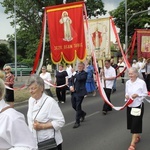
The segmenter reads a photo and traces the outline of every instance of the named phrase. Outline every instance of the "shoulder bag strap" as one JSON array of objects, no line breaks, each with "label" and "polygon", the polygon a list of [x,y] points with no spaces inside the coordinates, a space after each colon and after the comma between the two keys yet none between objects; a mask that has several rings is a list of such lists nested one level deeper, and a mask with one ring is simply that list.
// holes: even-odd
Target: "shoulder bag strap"
[{"label": "shoulder bag strap", "polygon": [[[48,97],[47,97],[40,108],[36,115],[34,119],[35,120],[40,111],[45,103]],[[55,137],[55,128],[54,130],[54,139]],[[38,136],[36,131],[37,139],[38,142]]]},{"label": "shoulder bag strap", "polygon": [[3,108],[0,112],[1,113],[10,108],[13,108],[10,106],[6,106],[8,107]]},{"label": "shoulder bag strap", "polygon": [[47,97],[38,111],[35,117],[34,116],[34,120],[35,120],[40,111],[45,103],[48,97]]}]

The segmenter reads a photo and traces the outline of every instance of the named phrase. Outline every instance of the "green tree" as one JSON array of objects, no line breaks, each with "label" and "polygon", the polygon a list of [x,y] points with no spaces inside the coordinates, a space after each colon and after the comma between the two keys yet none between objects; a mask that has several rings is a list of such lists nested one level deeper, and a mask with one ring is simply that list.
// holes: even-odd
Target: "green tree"
[{"label": "green tree", "polygon": [[91,16],[104,15],[105,15],[107,11],[105,10],[104,9],[104,2],[103,4],[102,0],[87,0],[86,7],[89,18],[91,18]]},{"label": "green tree", "polygon": [[[63,0],[48,0],[50,1],[44,0],[3,0],[5,1],[1,2],[2,6],[5,8],[5,14],[9,14],[9,18],[13,18],[14,21],[14,9],[16,10],[16,14],[17,34],[17,56],[18,62],[22,62],[30,64],[33,64],[34,58],[36,53],[37,45],[38,45],[42,27],[43,9],[43,7],[59,4],[63,4]],[[100,10],[96,12],[99,14],[105,14],[106,12],[103,8],[105,7],[104,6],[101,0],[96,0],[93,4],[93,0],[88,0],[86,4],[88,11],[89,16],[94,15],[96,15],[94,11],[98,9]],[[10,48],[14,50],[14,35],[8,35],[8,40],[10,43]],[[47,37],[46,42],[46,49],[45,47],[46,53],[46,57],[50,56],[49,51],[49,41]],[[10,24],[14,27],[15,23],[13,20]],[[67,3],[72,2],[69,0],[67,0]],[[72,1],[78,1],[80,0],[72,0]],[[14,1],[16,5],[14,6]]]},{"label": "green tree", "polygon": [[[122,42],[126,41],[125,40],[125,1],[122,1],[118,7],[118,8],[108,13],[114,18],[116,26],[120,28],[120,33],[119,33],[121,41]],[[129,23],[128,28],[128,32],[129,42],[136,28],[137,29],[144,28],[144,26],[147,22],[148,23],[150,24],[150,16],[149,18],[148,13],[141,13],[143,14],[136,15],[133,17]],[[140,11],[147,10],[150,5],[150,1],[148,0],[127,0],[127,17],[128,19],[133,15],[131,14],[136,13]]]},{"label": "green tree", "polygon": [[5,63],[7,62],[11,62],[13,60],[12,56],[12,52],[11,51],[8,47],[8,45],[4,44],[0,44],[0,57],[1,55],[0,60],[0,68],[2,69]]}]

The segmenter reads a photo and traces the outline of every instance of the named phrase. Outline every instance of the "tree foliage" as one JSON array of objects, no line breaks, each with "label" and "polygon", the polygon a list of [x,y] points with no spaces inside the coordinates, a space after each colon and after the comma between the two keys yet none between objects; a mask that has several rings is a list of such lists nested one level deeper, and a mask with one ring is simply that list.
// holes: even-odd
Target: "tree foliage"
[{"label": "tree foliage", "polygon": [[89,18],[91,18],[91,16],[104,15],[105,15],[107,11],[105,10],[104,9],[104,2],[103,4],[102,0],[87,0],[87,2],[86,7]]},{"label": "tree foliage", "polygon": [[[114,18],[116,26],[120,28],[120,38],[123,43],[125,40],[125,1],[122,1],[118,7],[118,8],[110,12],[110,15]],[[130,21],[128,27],[128,34],[129,40],[130,40],[136,28],[137,29],[144,28],[144,26],[147,22],[148,23],[150,24],[150,15],[149,17],[147,11],[146,13],[138,14],[133,17]],[[127,16],[128,20],[133,14],[133,13],[137,13],[144,10],[147,10],[150,5],[150,1],[148,0],[127,0]]]},{"label": "tree foliage", "polygon": [[[22,61],[32,64],[35,56],[41,32],[42,26],[43,11],[43,7],[59,4],[63,4],[63,0],[48,0],[50,1],[42,0],[3,0],[5,1],[1,2],[2,5],[5,9],[5,13],[9,15],[9,18],[12,18],[14,21],[14,10],[16,10],[16,21],[17,27],[16,31],[17,35],[17,56],[18,61],[22,62]],[[105,14],[106,12],[103,8],[105,7],[104,6],[101,0],[95,0],[94,4],[92,0],[88,0],[86,4],[88,10],[89,16],[94,15],[95,15],[95,10],[99,9],[100,10],[96,12],[99,14]],[[14,50],[14,35],[8,35],[8,40],[10,43],[10,48]],[[49,49],[49,41],[47,38],[46,47],[46,58],[50,58]],[[79,1],[81,0],[67,0],[67,3],[72,2]],[[14,28],[15,23],[13,20],[11,24]]]},{"label": "tree foliage", "polygon": [[0,44],[0,55],[1,57],[0,62],[0,66],[1,70],[2,68],[6,62],[7,62],[7,63],[12,61],[12,56],[11,58],[12,54],[9,48],[8,49],[8,45],[4,44]]}]

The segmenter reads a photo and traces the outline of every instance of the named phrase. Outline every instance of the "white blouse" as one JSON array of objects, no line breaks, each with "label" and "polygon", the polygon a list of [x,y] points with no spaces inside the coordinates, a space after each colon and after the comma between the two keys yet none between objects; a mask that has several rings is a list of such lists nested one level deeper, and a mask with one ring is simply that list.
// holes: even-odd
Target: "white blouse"
[{"label": "white blouse", "polygon": [[[50,82],[52,79],[51,78],[51,74],[48,72],[44,73],[46,74],[41,73],[40,76],[43,80],[46,80]],[[50,89],[50,85],[49,85],[44,82],[44,85],[45,89]]]},{"label": "white blouse", "polygon": [[119,68],[117,69],[119,69],[119,73],[121,73],[124,69],[126,66],[124,62],[119,63],[117,64]]},{"label": "white blouse", "polygon": [[140,105],[141,105],[142,101],[143,103],[143,99],[146,95],[147,97],[147,92],[148,94],[146,84],[142,79],[137,78],[135,82],[131,82],[131,80],[128,80],[126,83],[125,91],[126,95],[128,95],[130,98],[133,94],[137,94],[139,96],[135,98],[133,102],[133,103],[130,104],[129,107],[136,107]]},{"label": "white blouse", "polygon": [[[32,132],[33,132],[34,136],[37,140],[39,142],[44,141],[46,140],[54,137],[54,130],[55,129],[55,137],[57,145],[61,144],[63,141],[62,136],[60,131],[63,126],[64,126],[65,122],[65,120],[61,110],[58,104],[53,98],[48,96],[44,93],[43,93],[42,97],[38,100],[33,99],[35,98],[30,97],[29,100],[28,112],[27,114],[29,127]],[[38,122],[45,123],[49,121],[51,122],[53,127],[54,129],[48,129],[42,130],[37,131],[33,129],[33,125],[34,119],[38,121]],[[44,103],[43,107],[42,105]],[[41,108],[40,112],[39,110]],[[42,108],[40,107],[42,106]],[[44,102],[45,100],[45,103]],[[38,115],[37,114],[38,112]]]},{"label": "white blouse", "polygon": [[[111,66],[107,69],[108,68],[104,67],[104,74],[105,78],[107,78],[116,77],[116,73],[115,69]],[[112,89],[114,81],[114,79],[112,80],[105,80],[105,84],[103,79],[102,81],[103,87],[111,89]],[[105,86],[106,84],[106,87]]]},{"label": "white blouse", "polygon": [[[25,124],[25,120],[24,115],[12,108],[10,108],[4,111],[5,112],[0,113],[0,150],[9,150],[7,149],[16,150],[37,150],[37,143],[33,136],[33,135],[30,131],[26,123]],[[9,106],[4,100],[0,100],[0,111],[4,108],[8,106]]]}]

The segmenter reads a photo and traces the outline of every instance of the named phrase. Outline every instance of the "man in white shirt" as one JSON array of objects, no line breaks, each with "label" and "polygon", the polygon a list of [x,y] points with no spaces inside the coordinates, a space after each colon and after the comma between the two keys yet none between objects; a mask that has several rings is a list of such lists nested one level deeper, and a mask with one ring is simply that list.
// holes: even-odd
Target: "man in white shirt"
[{"label": "man in white shirt", "polygon": [[[66,71],[68,75],[67,79],[68,77],[68,83],[70,81],[73,73],[72,72],[73,69],[71,65],[69,64],[68,63],[66,67]],[[68,90],[70,90],[68,86],[67,89]]]},{"label": "man in white shirt", "polygon": [[4,100],[3,98],[5,93],[5,87],[4,83],[1,78],[0,81],[0,150],[37,150],[37,143],[36,141],[25,122],[25,118],[24,118],[23,114],[22,114],[9,106]]},{"label": "man in white shirt", "polygon": [[[116,73],[115,69],[111,66],[110,60],[105,60],[105,66],[103,71],[102,69],[100,75],[102,78],[102,82],[104,90],[109,101],[111,102],[110,99],[111,91],[113,86],[114,80],[116,77]],[[106,115],[108,111],[111,111],[112,110],[111,106],[110,106],[105,102],[103,106],[103,110],[102,110],[104,115]]]},{"label": "man in white shirt", "polygon": [[135,69],[139,70],[139,64],[134,58],[132,65],[132,67],[137,68]]},{"label": "man in white shirt", "polygon": [[70,79],[72,76],[72,66],[69,64],[67,64],[66,71],[68,75],[68,79]]},{"label": "man in white shirt", "polygon": [[146,83],[148,91],[150,91],[150,57],[148,60],[147,58],[146,69],[146,73],[145,71],[146,77]]},{"label": "man in white shirt", "polygon": [[139,71],[138,69],[139,73],[141,73],[144,80],[145,81],[146,81],[146,77],[145,73],[146,69],[146,59],[144,58],[140,58],[138,59]]},{"label": "man in white shirt", "polygon": [[124,70],[126,66],[125,67],[125,63],[124,63],[122,58],[119,58],[119,63],[116,65],[118,65],[119,73],[121,73],[122,84],[123,82],[124,84],[124,77],[125,73],[122,71]]}]

